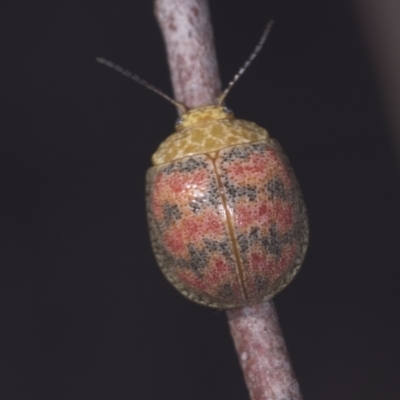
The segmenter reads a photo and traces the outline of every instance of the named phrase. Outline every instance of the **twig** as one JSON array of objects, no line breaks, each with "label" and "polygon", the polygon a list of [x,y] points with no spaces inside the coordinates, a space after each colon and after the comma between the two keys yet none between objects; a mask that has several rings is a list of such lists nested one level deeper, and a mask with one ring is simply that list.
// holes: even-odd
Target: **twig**
[{"label": "twig", "polygon": [[272,301],[268,301],[257,304],[227,311],[228,320],[235,345],[245,377],[246,382],[252,400],[301,400],[302,398],[299,387],[292,368],[282,332],[279,323],[275,307]]},{"label": "twig", "polygon": [[155,13],[161,28],[166,45],[169,64],[175,99],[183,103],[190,109],[201,105],[212,104],[220,94],[221,88],[209,11],[208,4],[205,0],[155,0]]},{"label": "twig", "polygon": [[[176,99],[191,108],[206,104],[213,104],[220,93],[221,87],[218,71],[211,24],[207,0],[155,0],[155,13],[161,28],[166,45],[173,86]],[[252,400],[301,400],[300,390],[292,369],[287,351],[273,303],[271,301],[227,311],[228,320],[248,388]]]}]

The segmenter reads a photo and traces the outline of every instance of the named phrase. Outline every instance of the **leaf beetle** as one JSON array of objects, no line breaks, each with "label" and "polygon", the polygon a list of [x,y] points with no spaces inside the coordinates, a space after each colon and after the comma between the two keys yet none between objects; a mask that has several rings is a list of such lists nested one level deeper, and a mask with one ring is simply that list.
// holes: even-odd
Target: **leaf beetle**
[{"label": "leaf beetle", "polygon": [[224,106],[224,99],[233,85],[247,68],[260,50],[273,24],[269,23],[253,53],[214,105],[209,105],[187,110],[184,105],[172,99],[142,79],[107,60],[101,58],[97,60],[156,92],[177,106],[182,114],[177,121],[174,132],[160,146],[152,158],[153,166],[147,172],[146,185],[148,222],[152,247],[159,266],[170,283],[184,296],[199,304],[220,309],[239,307],[270,299],[293,279],[303,262],[308,244],[308,223],[306,210],[300,189],[289,162],[278,142],[270,137],[267,131],[253,122],[236,119],[231,111]]}]

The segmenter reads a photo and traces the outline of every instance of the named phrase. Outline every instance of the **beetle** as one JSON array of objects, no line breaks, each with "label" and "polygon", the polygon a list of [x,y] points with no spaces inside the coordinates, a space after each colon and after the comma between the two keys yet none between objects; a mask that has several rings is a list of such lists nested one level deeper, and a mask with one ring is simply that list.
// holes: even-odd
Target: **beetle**
[{"label": "beetle", "polygon": [[182,114],[175,127],[175,132],[162,143],[152,158],[153,166],[148,170],[146,180],[147,215],[152,247],[159,266],[167,279],[182,295],[199,304],[220,309],[239,307],[270,299],[291,281],[303,263],[308,243],[308,223],[306,209],[299,186],[289,162],[278,142],[270,137],[267,131],[255,123],[235,118],[232,112],[223,105],[226,95],[260,50],[272,26],[270,21],[255,50],[214,105],[209,105],[187,110],[184,105],[172,99],[139,77],[104,59],[97,60],[155,91],[178,107]]}]

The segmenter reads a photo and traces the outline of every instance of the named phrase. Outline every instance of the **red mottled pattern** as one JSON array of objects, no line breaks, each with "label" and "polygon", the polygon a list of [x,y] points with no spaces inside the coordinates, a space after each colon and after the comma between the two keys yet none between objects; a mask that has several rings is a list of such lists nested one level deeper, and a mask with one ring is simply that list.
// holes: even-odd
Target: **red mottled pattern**
[{"label": "red mottled pattern", "polygon": [[169,164],[151,168],[147,174],[148,200],[148,216],[153,248],[159,265],[168,279],[181,293],[197,302],[210,305],[223,303],[230,304],[245,300],[239,281],[227,226],[225,211],[222,205],[220,193],[211,159],[203,154],[177,160]]},{"label": "red mottled pattern", "polygon": [[218,159],[216,163],[217,173],[221,176],[227,200],[227,207],[230,211],[234,227],[234,233],[243,270],[243,279],[249,303],[260,301],[268,294],[273,295],[290,281],[302,261],[305,252],[307,227],[304,204],[296,180],[285,156],[278,143],[271,139],[265,142],[253,143],[248,145],[231,147],[220,151]]},{"label": "red mottled pattern", "polygon": [[267,141],[239,145],[220,150],[215,159],[205,155],[197,155],[183,158],[172,163],[151,168],[147,174],[148,208],[148,217],[153,248],[159,265],[170,282],[185,296],[199,303],[218,308],[236,307],[270,298],[291,280],[301,265],[307,247],[308,229],[305,208],[297,182],[285,155],[276,141],[271,139]]}]

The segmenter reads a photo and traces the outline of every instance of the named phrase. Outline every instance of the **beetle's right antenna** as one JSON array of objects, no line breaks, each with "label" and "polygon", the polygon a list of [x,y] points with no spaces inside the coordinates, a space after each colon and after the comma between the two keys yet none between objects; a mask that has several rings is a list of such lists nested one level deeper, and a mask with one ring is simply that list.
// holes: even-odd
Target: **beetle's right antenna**
[{"label": "beetle's right antenna", "polygon": [[250,56],[234,77],[222,94],[218,97],[217,102],[218,105],[222,105],[226,97],[234,85],[241,76],[247,69],[258,54],[261,50],[272,28],[274,21],[270,20],[267,25],[257,45],[254,50]]},{"label": "beetle's right antenna", "polygon": [[143,79],[120,66],[104,58],[99,57],[95,59],[97,62],[115,70],[125,76],[144,86],[148,89],[158,94],[177,107],[181,114],[187,112],[187,108],[184,104],[173,99],[154,86]]}]

